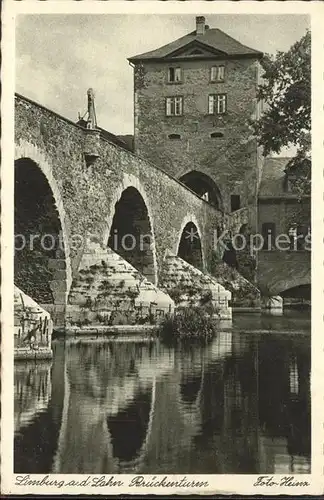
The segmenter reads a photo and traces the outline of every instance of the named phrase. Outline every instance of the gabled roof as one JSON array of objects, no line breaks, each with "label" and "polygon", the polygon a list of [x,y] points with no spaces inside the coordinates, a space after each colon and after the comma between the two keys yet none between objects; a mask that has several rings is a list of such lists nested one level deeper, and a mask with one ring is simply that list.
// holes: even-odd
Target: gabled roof
[{"label": "gabled roof", "polygon": [[293,158],[289,157],[267,157],[264,162],[261,181],[259,189],[259,197],[278,197],[282,196],[286,194],[284,184],[285,179],[286,175],[285,170],[289,162]]},{"label": "gabled roof", "polygon": [[256,50],[248,47],[242,44],[216,27],[215,29],[206,29],[204,35],[197,35],[196,30],[174,41],[155,50],[128,58],[129,62],[138,62],[146,60],[168,59],[180,55],[179,53],[189,45],[195,45],[195,43],[208,49],[214,54],[228,56],[247,56],[262,57],[262,52]]}]

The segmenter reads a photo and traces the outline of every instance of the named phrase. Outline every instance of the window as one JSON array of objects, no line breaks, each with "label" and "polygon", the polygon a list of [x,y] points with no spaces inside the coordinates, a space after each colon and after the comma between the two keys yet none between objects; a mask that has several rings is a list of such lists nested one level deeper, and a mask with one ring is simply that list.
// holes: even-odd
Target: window
[{"label": "window", "polygon": [[240,196],[238,195],[231,195],[231,210],[232,212],[240,209]]},{"label": "window", "polygon": [[263,247],[263,250],[271,250],[274,246],[275,245],[276,227],[274,223],[270,222],[266,223],[263,223],[262,226]]},{"label": "window", "polygon": [[225,135],[221,132],[214,132],[210,134],[210,137],[213,138],[223,138],[224,136]]},{"label": "window", "polygon": [[182,115],[183,109],[183,98],[181,97],[167,97],[166,100],[166,115],[169,116],[178,116]]},{"label": "window", "polygon": [[180,134],[172,133],[173,134],[169,134],[168,137],[171,140],[179,140],[181,139],[181,135]]},{"label": "window", "polygon": [[221,66],[215,66],[211,67],[211,69],[210,78],[211,82],[223,82],[225,79],[225,66],[223,65],[219,65]]},{"label": "window", "polygon": [[208,114],[225,114],[227,110],[227,98],[226,94],[213,94],[208,96]]},{"label": "window", "polygon": [[181,72],[181,68],[179,67],[173,68],[175,67],[170,67],[168,70],[168,82],[170,83],[174,83],[181,82],[182,78]]}]

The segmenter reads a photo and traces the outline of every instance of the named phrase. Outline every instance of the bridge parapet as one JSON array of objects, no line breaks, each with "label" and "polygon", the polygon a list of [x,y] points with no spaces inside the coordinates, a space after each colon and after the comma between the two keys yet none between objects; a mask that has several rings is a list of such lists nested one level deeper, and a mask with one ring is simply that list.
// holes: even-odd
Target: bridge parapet
[{"label": "bridge parapet", "polygon": [[233,235],[234,235],[240,232],[241,228],[245,225],[249,225],[251,222],[251,208],[249,207],[244,207],[234,212],[233,212],[227,216],[228,223],[227,221],[227,223]]}]

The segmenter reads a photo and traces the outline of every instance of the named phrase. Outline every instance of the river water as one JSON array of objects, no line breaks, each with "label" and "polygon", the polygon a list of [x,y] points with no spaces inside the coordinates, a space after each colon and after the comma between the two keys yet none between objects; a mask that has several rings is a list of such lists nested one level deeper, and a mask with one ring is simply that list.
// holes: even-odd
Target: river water
[{"label": "river water", "polygon": [[232,327],[223,327],[211,345],[169,348],[156,341],[131,341],[83,344],[71,344],[54,341],[54,358],[52,362],[15,362],[15,445],[14,472],[47,473],[107,474],[112,473],[237,474],[310,473],[310,316],[296,311],[279,317],[251,314],[235,315]]}]

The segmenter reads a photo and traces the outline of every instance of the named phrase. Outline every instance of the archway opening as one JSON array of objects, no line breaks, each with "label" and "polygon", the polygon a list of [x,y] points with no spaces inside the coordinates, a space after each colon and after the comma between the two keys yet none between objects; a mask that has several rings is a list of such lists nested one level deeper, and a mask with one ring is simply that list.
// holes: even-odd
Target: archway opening
[{"label": "archway opening", "polygon": [[113,455],[120,460],[127,462],[131,461],[138,455],[145,440],[148,429],[151,407],[151,395],[149,390],[144,390],[137,393],[133,401],[128,404],[127,407],[117,413],[116,415],[107,417],[107,423],[112,439]]},{"label": "archway opening", "polygon": [[215,182],[207,175],[201,172],[194,170],[183,175],[179,180],[203,199],[211,204],[218,209],[221,210],[223,209],[223,205],[221,195],[219,190]]},{"label": "archway opening", "polygon": [[311,284],[301,284],[303,285],[298,285],[285,290],[280,295],[283,297],[299,298],[303,298],[306,300],[310,300],[311,298]]},{"label": "archway opening", "polygon": [[304,284],[289,288],[279,294],[283,297],[283,304],[284,308],[296,308],[300,311],[305,309],[309,309],[311,305],[311,284]]},{"label": "archway opening", "polygon": [[123,192],[121,197],[115,206],[115,211],[108,241],[108,246],[127,261],[150,281],[155,284],[155,270],[153,248],[153,234],[147,208],[141,195],[135,187],[129,187]]},{"label": "archway opening", "polygon": [[65,304],[66,298],[66,264],[62,228],[53,193],[46,177],[37,164],[28,158],[22,158],[15,161],[15,211],[14,220],[15,242],[15,256],[14,260],[15,284],[39,304]]},{"label": "archway opening", "polygon": [[182,401],[186,403],[191,404],[195,402],[199,393],[202,383],[202,375],[200,374],[198,375],[192,375],[189,377],[182,377],[180,388],[180,392]]},{"label": "archway opening", "polygon": [[202,247],[200,237],[196,225],[192,222],[188,222],[184,228],[181,237],[178,250],[178,256],[193,266],[201,270],[203,269]]}]

